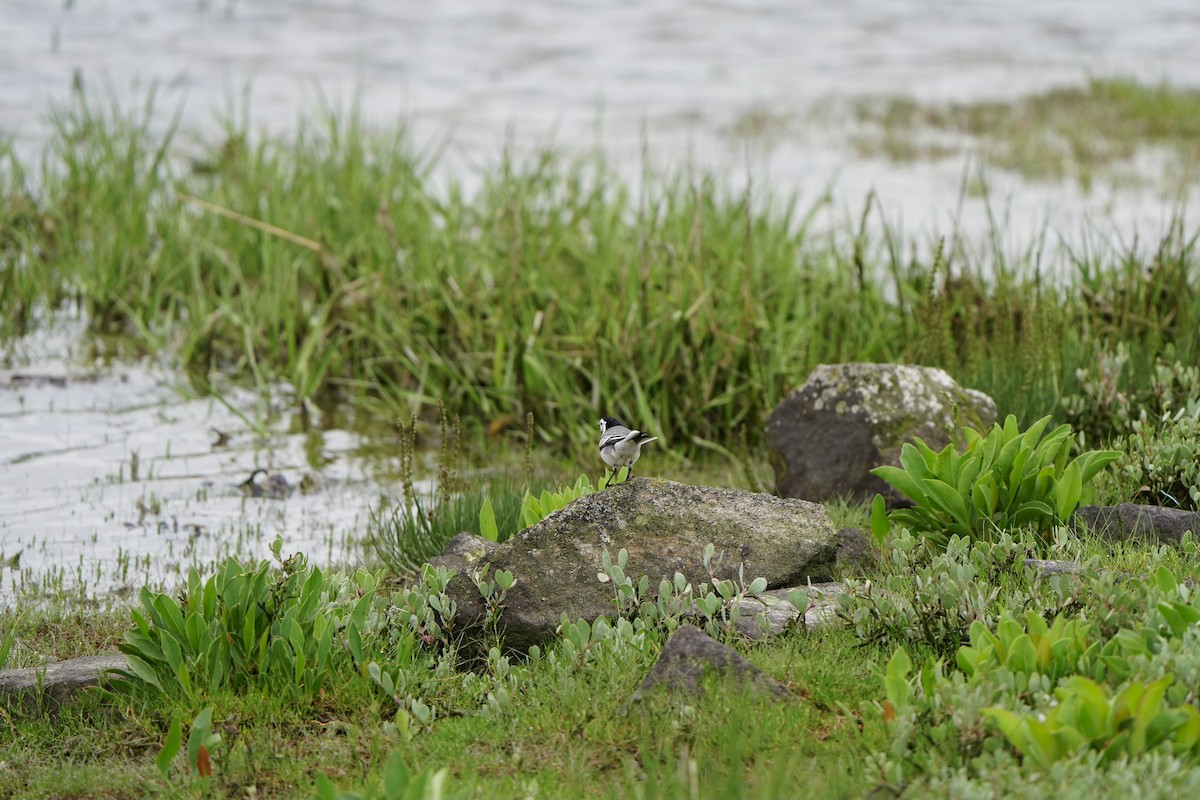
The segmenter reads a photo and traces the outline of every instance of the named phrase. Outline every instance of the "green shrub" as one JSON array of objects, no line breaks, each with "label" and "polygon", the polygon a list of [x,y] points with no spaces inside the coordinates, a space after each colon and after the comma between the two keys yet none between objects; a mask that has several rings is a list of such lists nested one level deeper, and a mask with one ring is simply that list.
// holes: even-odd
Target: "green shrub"
[{"label": "green shrub", "polygon": [[[1195,683],[1200,677],[1200,658],[1195,646],[1200,640],[1200,600],[1185,580],[1164,566],[1145,579],[1129,581],[1133,588],[1100,588],[1104,601],[1131,608],[1121,618],[1129,625],[1113,632],[1087,618],[1056,615],[1052,622],[1031,611],[1020,618],[1004,612],[993,626],[980,620],[970,626],[970,643],[958,648],[950,669],[945,658],[928,659],[918,672],[904,645],[896,649],[884,672],[885,712],[893,738],[890,753],[877,761],[893,782],[914,768],[939,770],[974,763],[982,755],[998,756],[1004,740],[1017,749],[1037,770],[1050,771],[1057,762],[1091,748],[1101,753],[1100,763],[1142,755],[1161,745],[1180,758],[1196,760],[1200,757],[1200,712],[1195,707]],[[1011,595],[995,605],[1014,605]]]},{"label": "green shrub", "polygon": [[1200,411],[1200,367],[1188,366],[1173,360],[1174,348],[1169,346],[1164,356],[1156,359],[1152,370],[1141,381],[1134,377],[1128,344],[1119,341],[1114,350],[1097,353],[1095,366],[1077,370],[1076,375],[1081,384],[1080,392],[1063,398],[1061,402],[1066,418],[1086,442],[1110,442],[1133,433],[1135,422],[1160,418],[1172,408],[1186,408],[1193,416]]},{"label": "green shrub", "polygon": [[1123,451],[1114,480],[1123,499],[1190,510],[1200,509],[1200,408],[1190,412],[1182,408],[1172,413],[1167,411],[1159,418],[1132,422],[1132,432],[1115,445]]},{"label": "green shrub", "polygon": [[968,640],[973,624],[980,622],[990,628],[1003,608],[1023,608],[1053,615],[1077,602],[1071,576],[1060,575],[1041,582],[1034,581],[1032,568],[1024,566],[1024,560],[1035,552],[1032,540],[1004,532],[993,542],[954,536],[930,559],[921,539],[906,529],[887,542],[885,556],[890,570],[875,581],[846,580],[846,592],[838,596],[838,616],[853,626],[858,636],[866,642],[888,642],[921,645],[944,657],[952,657],[959,646]]},{"label": "green shrub", "polygon": [[1168,676],[1149,684],[1133,680],[1115,693],[1083,676],[1075,676],[1055,691],[1059,703],[1043,715],[1018,714],[1003,708],[986,708],[984,714],[994,720],[1011,744],[1044,771],[1056,761],[1074,756],[1086,746],[1101,751],[1101,764],[1118,757],[1141,755],[1168,741],[1175,755],[1189,756],[1200,752],[1200,710],[1188,702],[1174,708],[1163,701],[1172,679]]},{"label": "green shrub", "polygon": [[1089,502],[1094,491],[1089,482],[1106,466],[1120,455],[1115,451],[1088,451],[1069,461],[1071,427],[1063,425],[1041,437],[1051,418],[1044,417],[1020,433],[1015,417],[1010,415],[1002,426],[996,423],[985,437],[969,427],[961,430],[967,446],[960,453],[953,443],[936,453],[919,438],[901,447],[901,467],[881,466],[871,471],[910,498],[916,505],[890,512],[890,519],[943,546],[954,536],[989,540],[999,531],[1027,526],[1044,536],[1057,524],[1066,520],[1081,503]]},{"label": "green shrub", "polygon": [[1057,616],[1050,625],[1037,613],[1030,611],[1025,614],[1025,626],[1006,612],[1002,613],[994,633],[979,621],[972,623],[969,633],[971,644],[960,647],[956,657],[956,664],[968,678],[984,670],[1003,667],[1013,672],[1039,673],[1054,681],[1079,669],[1081,664],[1089,662],[1100,646],[1092,634],[1092,625],[1085,620]]}]

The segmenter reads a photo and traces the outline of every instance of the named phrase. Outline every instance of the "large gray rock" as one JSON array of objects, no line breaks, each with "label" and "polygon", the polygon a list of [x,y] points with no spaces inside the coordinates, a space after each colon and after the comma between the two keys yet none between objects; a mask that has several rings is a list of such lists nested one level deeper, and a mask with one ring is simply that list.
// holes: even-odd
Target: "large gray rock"
[{"label": "large gray rock", "polygon": [[632,699],[638,700],[657,688],[669,688],[691,695],[701,694],[703,688],[702,681],[707,674],[719,674],[726,678],[738,681],[745,686],[782,697],[789,695],[786,687],[751,664],[743,657],[728,647],[716,641],[694,626],[682,625],[671,636],[654,666],[641,683]]},{"label": "large gray rock", "polygon": [[842,496],[865,502],[879,492],[893,506],[910,504],[907,499],[869,471],[880,465],[898,465],[901,446],[918,436],[936,450],[947,445],[953,418],[953,404],[957,404],[959,425],[983,429],[997,420],[995,401],[981,392],[961,387],[941,369],[911,365],[853,363],[817,366],[804,385],[790,394],[772,413],[767,424],[766,437],[776,475],[778,494],[818,502]]},{"label": "large gray rock", "polygon": [[451,539],[447,544],[441,554],[429,560],[430,565],[454,570],[458,572],[466,572],[476,567],[481,561],[485,561],[488,555],[497,547],[496,543],[470,532],[462,532]]},{"label": "large gray rock", "polygon": [[[833,572],[837,541],[835,531],[822,505],[727,489],[689,486],[660,479],[637,478],[578,500],[502,544],[486,558],[492,571],[512,571],[518,583],[508,593],[500,622],[508,648],[522,652],[553,637],[562,615],[590,620],[615,613],[613,586],[599,581],[602,554],[606,549],[615,563],[621,548],[629,553],[624,573],[636,582],[643,574],[649,577],[651,595],[663,579],[671,579],[678,570],[694,585],[711,580],[702,565],[705,546],[712,543],[716,551],[711,565],[716,577],[736,579],[742,567],[747,583],[758,576],[767,579],[769,589],[827,581]],[[457,604],[459,631],[465,623],[469,636],[481,624],[485,608],[470,575],[464,572],[454,576],[447,589]]]},{"label": "large gray rock", "polygon": [[26,704],[34,704],[40,699],[47,701],[54,708],[67,701],[82,689],[102,683],[106,671],[114,669],[125,669],[128,665],[125,656],[120,654],[84,657],[48,663],[42,667],[0,670],[0,695],[13,695]]},{"label": "large gray rock", "polygon": [[1074,514],[1077,522],[1094,534],[1117,541],[1139,540],[1161,545],[1165,544],[1178,546],[1184,533],[1190,531],[1200,538],[1200,513],[1165,507],[1125,503],[1114,506],[1088,506],[1079,508]]}]

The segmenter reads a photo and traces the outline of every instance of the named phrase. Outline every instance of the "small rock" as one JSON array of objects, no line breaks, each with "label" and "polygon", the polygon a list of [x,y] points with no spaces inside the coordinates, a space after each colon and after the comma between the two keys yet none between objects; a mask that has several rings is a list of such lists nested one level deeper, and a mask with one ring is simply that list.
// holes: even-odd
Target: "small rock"
[{"label": "small rock", "polygon": [[1122,503],[1116,506],[1088,506],[1079,508],[1075,513],[1076,522],[1089,532],[1115,541],[1140,540],[1160,545],[1178,546],[1185,532],[1190,531],[1200,536],[1200,513],[1171,508],[1130,503]]},{"label": "small rock", "polygon": [[1056,560],[1025,559],[1024,564],[1033,569],[1038,576],[1071,575],[1080,574],[1081,568],[1076,561]]},{"label": "small rock", "polygon": [[[755,598],[742,599],[738,604],[739,615],[736,625],[739,634],[752,639],[759,639],[771,636],[778,636],[796,624],[801,614],[786,598],[792,588],[767,591],[763,593],[776,601],[768,606]],[[814,628],[829,624],[836,619],[837,595],[844,593],[845,589],[841,583],[832,582],[796,587],[806,590],[810,606],[803,615],[805,628]],[[765,619],[766,627],[760,620]]]},{"label": "small rock", "polygon": [[850,363],[817,366],[803,386],[793,392],[772,412],[767,425],[766,436],[776,474],[778,494],[818,502],[845,496],[862,503],[881,493],[891,506],[911,505],[908,499],[869,471],[880,465],[898,465],[901,446],[918,436],[936,450],[947,445],[956,404],[960,425],[983,429],[995,422],[997,413],[994,401],[983,393],[961,387],[942,369],[912,365]]},{"label": "small rock", "polygon": [[654,666],[646,676],[633,696],[635,700],[642,699],[650,691],[661,686],[694,694],[701,692],[701,682],[706,673],[717,672],[742,682],[746,685],[782,697],[790,694],[784,686],[754,666],[733,650],[716,641],[694,626],[682,625],[672,634]]},{"label": "small rock", "polygon": [[51,662],[42,667],[0,670],[0,694],[18,696],[24,703],[37,703],[39,688],[43,697],[56,707],[67,701],[76,693],[87,687],[99,684],[105,672],[112,669],[125,669],[128,665],[125,656],[120,654],[85,657]]}]

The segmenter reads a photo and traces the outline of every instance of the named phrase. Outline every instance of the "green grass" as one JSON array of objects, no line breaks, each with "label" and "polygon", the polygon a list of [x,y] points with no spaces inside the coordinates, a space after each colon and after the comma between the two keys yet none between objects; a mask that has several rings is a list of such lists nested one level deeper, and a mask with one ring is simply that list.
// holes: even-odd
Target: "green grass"
[{"label": "green grass", "polygon": [[[1086,189],[1104,177],[1115,183],[1149,184],[1175,191],[1196,183],[1200,156],[1200,90],[1164,84],[1148,85],[1130,79],[1094,78],[1079,86],[1059,87],[1012,101],[989,101],[943,104],[924,104],[904,97],[861,102],[855,107],[858,120],[871,126],[854,140],[863,154],[882,154],[896,161],[945,158],[976,148],[987,162],[1032,179],[1074,178]],[[1158,148],[1169,156],[1159,171],[1148,176],[1131,162],[1135,154],[1147,148]],[[967,144],[955,137],[969,136]]]},{"label": "green grass", "polygon": [[[153,99],[139,112],[99,107],[79,97],[53,115],[56,128],[36,175],[11,152],[0,154],[0,339],[8,342],[57,314],[82,314],[100,356],[154,352],[177,360],[200,391],[231,375],[299,407],[348,407],[359,425],[387,425],[416,413],[428,421],[440,404],[463,420],[468,442],[488,428],[503,439],[532,413],[539,447],[570,453],[594,436],[594,419],[610,412],[660,435],[665,452],[683,458],[760,450],[765,415],[820,362],[901,361],[943,366],[962,383],[984,390],[1023,421],[1054,412],[1106,341],[1124,340],[1136,363],[1150,363],[1172,341],[1177,359],[1195,360],[1200,332],[1193,230],[1176,227],[1160,242],[1113,248],[1103,233],[1053,252],[1043,239],[1012,250],[998,228],[985,248],[920,257],[896,234],[817,235],[809,228],[816,210],[759,189],[731,193],[707,175],[647,171],[637,192],[598,158],[571,161],[547,151],[523,159],[504,153],[469,196],[454,180],[435,190],[438,163],[415,149],[403,128],[368,130],[357,117],[307,120],[285,139],[268,138],[231,119],[222,138],[185,145],[172,132],[155,135]],[[1064,264],[1070,280],[1063,286],[1045,276]]]},{"label": "green grass", "polygon": [[91,655],[107,650],[115,649],[128,625],[128,611],[120,607],[80,610],[72,607],[72,602],[24,604],[19,609],[11,608],[0,609],[0,648],[7,637],[12,644],[7,653],[7,660],[0,663],[0,668],[19,668],[39,666],[48,659],[59,660]]},{"label": "green grass", "polygon": [[[407,741],[386,729],[390,704],[353,673],[341,673],[314,709],[295,708],[277,692],[257,688],[239,696],[213,695],[214,729],[224,731],[209,794],[177,775],[171,796],[243,797],[252,788],[258,797],[306,797],[318,774],[327,774],[343,787],[376,780],[389,754],[398,751],[414,769],[449,767],[448,797],[524,797],[535,780],[542,797],[689,797],[696,786],[702,797],[788,797],[800,782],[834,796],[860,796],[872,779],[863,769],[863,758],[884,741],[882,721],[869,709],[878,692],[870,665],[845,630],[788,638],[749,652],[754,663],[793,688],[794,697],[781,703],[745,694],[735,685],[710,682],[707,700],[680,702],[657,695],[635,704],[627,702],[650,664],[648,659],[631,659],[573,673],[545,669],[507,713],[481,715],[477,699],[447,689],[425,699],[439,707],[439,722]],[[20,796],[137,797],[160,778],[153,764],[171,720],[180,719],[186,727],[197,710],[177,703],[143,703],[135,699],[114,708],[86,695],[56,715],[5,708],[0,742],[8,766],[0,771],[0,792]]]}]

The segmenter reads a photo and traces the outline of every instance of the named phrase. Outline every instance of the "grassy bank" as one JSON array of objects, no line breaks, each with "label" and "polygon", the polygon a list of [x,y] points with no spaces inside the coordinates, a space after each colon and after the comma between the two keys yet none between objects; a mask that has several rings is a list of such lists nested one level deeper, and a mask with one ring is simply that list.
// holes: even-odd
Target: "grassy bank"
[{"label": "grassy bank", "polygon": [[[139,608],[147,623],[134,628],[123,614],[87,616],[54,607],[0,611],[0,629],[14,632],[9,665],[24,666],[126,642],[126,652],[147,656],[137,678],[111,692],[89,692],[63,707],[0,702],[0,795],[24,797],[404,797],[789,798],[812,793],[832,797],[1043,797],[1048,786],[1067,799],[1103,795],[1108,786],[1166,799],[1200,785],[1200,753],[1175,715],[1195,701],[1196,597],[1186,584],[1200,572],[1198,550],[1188,541],[1179,549],[1078,540],[1062,528],[1049,543],[1019,531],[991,542],[954,541],[945,552],[929,551],[909,532],[892,530],[882,563],[851,578],[836,626],[755,643],[732,636],[721,611],[699,622],[789,689],[784,700],[758,695],[710,676],[703,696],[633,695],[678,619],[635,612],[613,627],[565,625],[560,636],[529,657],[459,654],[435,578],[423,589],[389,589],[370,573],[316,573],[293,557],[269,567],[225,565],[215,585],[261,572],[268,579],[245,597],[221,589],[215,614],[205,609],[203,581],[176,595],[148,595]],[[992,709],[1043,717],[1074,692],[1079,676],[1094,680],[1105,704],[1130,687],[1175,677],[1171,690],[1132,716],[1167,734],[1082,741],[1042,753],[989,718]],[[1046,579],[1019,565],[1029,554],[1076,559],[1082,574]],[[212,616],[211,624],[174,628],[167,609],[176,603],[184,616]],[[244,627],[264,630],[268,646],[241,648]],[[203,652],[225,641],[232,652],[227,668]],[[322,645],[323,630],[333,630],[332,647]],[[1133,729],[1117,716],[1113,732]],[[992,633],[1004,644],[989,651]]]},{"label": "grassy bank", "polygon": [[[662,700],[631,705],[627,703],[654,657],[633,649],[588,660],[587,668],[545,664],[521,689],[517,701],[489,711],[485,689],[495,692],[493,676],[456,673],[421,655],[408,671],[433,715],[426,725],[346,663],[311,706],[269,687],[206,695],[223,742],[212,748],[213,776],[205,782],[180,761],[165,781],[154,765],[169,727],[177,719],[187,728],[201,708],[191,701],[106,703],[92,696],[58,714],[5,708],[0,734],[6,765],[0,769],[0,791],[12,796],[136,797],[155,785],[168,797],[309,797],[319,774],[346,788],[381,782],[388,757],[398,751],[414,772],[450,769],[444,797],[686,797],[698,786],[706,797],[788,797],[796,785],[807,785],[834,796],[859,796],[872,778],[863,771],[863,759],[884,740],[882,721],[876,713],[863,720],[857,708],[877,695],[869,662],[854,647],[853,637],[844,631],[793,639],[749,653],[754,663],[794,687],[798,699],[782,704],[715,684],[709,700],[686,709]],[[375,655],[393,665],[408,657],[392,653]],[[118,640],[124,628],[113,626],[111,633]]]},{"label": "grassy bank", "polygon": [[[636,420],[683,454],[759,446],[765,414],[819,362],[904,361],[940,366],[1026,420],[1061,411],[1060,399],[1081,390],[1077,373],[1121,341],[1132,356],[1119,378],[1123,388],[1147,388],[1157,356],[1188,363],[1200,352],[1194,231],[1179,225],[1161,241],[1113,249],[1103,235],[1060,249],[1047,236],[1013,252],[995,230],[991,249],[948,246],[933,258],[910,255],[912,243],[859,230],[820,236],[808,225],[814,211],[758,190],[733,195],[704,175],[648,173],[637,191],[618,180],[601,159],[568,163],[549,152],[526,159],[506,158],[483,174],[479,192],[433,188],[438,163],[420,156],[401,130],[368,130],[355,118],[310,121],[287,139],[264,139],[232,121],[220,139],[186,146],[174,133],[154,134],[155,110],[129,114],[77,101],[55,113],[56,131],[39,166],[22,163],[10,152],[0,159],[0,337],[7,341],[63,312],[84,314],[102,353],[155,352],[177,358],[200,389],[229,374],[269,390],[283,383],[296,406],[350,404],[362,417],[390,422],[445,405],[472,431],[520,432],[530,411],[543,444],[566,451],[591,436],[599,410]],[[1066,284],[1049,279],[1065,262]]]},{"label": "grassy bank", "polygon": [[[1200,159],[1197,135],[1200,131],[1200,90],[1167,84],[1149,85],[1131,79],[1094,78],[1081,85],[1059,87],[1008,102],[923,103],[910,98],[886,98],[860,101],[855,108],[855,118],[866,127],[854,140],[860,152],[902,161],[956,157],[975,152],[985,164],[1010,170],[1028,179],[1055,181],[1070,177],[1086,190],[1101,184],[1163,188],[1172,195],[1183,193],[1197,182]],[[1150,147],[1161,157],[1148,163],[1135,160]]]}]

